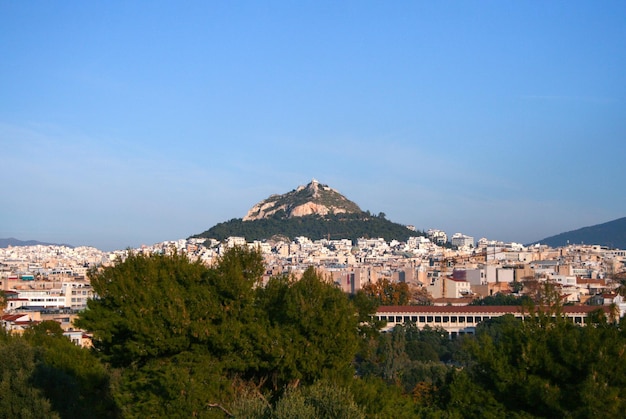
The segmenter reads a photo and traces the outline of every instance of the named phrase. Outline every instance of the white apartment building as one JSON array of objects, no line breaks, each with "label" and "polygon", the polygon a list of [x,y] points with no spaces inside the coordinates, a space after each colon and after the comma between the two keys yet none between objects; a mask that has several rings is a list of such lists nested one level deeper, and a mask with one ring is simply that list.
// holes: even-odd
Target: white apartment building
[{"label": "white apartment building", "polygon": [[429,229],[427,232],[428,237],[431,241],[432,242],[438,245],[442,245],[446,243],[448,239],[447,235],[444,231],[435,229]]},{"label": "white apartment building", "polygon": [[452,236],[451,240],[451,244],[456,247],[460,249],[469,249],[469,248],[474,246],[474,237],[468,236],[460,233],[456,233]]},{"label": "white apartment building", "polygon": [[23,307],[36,307],[46,309],[66,309],[81,310],[86,308],[88,300],[94,297],[93,290],[89,283],[77,282],[63,282],[60,288],[38,289],[20,289],[7,292],[7,310],[14,310]]},{"label": "white apartment building", "polygon": [[87,307],[87,301],[93,298],[94,294],[91,285],[86,283],[70,282],[63,282],[61,290],[63,295],[64,293],[66,299],[65,303],[67,308],[71,308],[77,310],[83,309]]},{"label": "white apartment building", "polygon": [[54,308],[56,309],[68,307],[66,304],[66,297],[60,290],[56,289],[54,290],[21,290],[17,291],[17,298],[22,301],[21,307],[31,307]]},{"label": "white apartment building", "polygon": [[227,238],[225,246],[227,247],[225,248],[231,248],[237,246],[246,246],[247,243],[245,237],[240,237],[232,236]]}]

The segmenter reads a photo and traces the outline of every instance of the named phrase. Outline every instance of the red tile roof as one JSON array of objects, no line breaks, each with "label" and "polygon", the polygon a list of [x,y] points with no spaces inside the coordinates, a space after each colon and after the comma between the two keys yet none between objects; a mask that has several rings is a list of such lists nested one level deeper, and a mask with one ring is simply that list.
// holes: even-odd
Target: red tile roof
[{"label": "red tile roof", "polygon": [[[380,306],[376,312],[381,314],[388,313],[471,313],[477,314],[486,313],[511,314],[522,312],[522,306]],[[577,313],[586,314],[599,309],[606,311],[607,307],[599,306],[579,305],[581,306],[562,306],[563,313]]]}]

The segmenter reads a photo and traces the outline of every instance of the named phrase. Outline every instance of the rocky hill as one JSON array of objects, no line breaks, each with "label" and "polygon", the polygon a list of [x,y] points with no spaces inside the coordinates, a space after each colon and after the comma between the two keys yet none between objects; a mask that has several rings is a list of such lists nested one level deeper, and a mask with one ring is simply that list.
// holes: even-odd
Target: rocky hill
[{"label": "rocky hill", "polygon": [[313,179],[308,185],[303,186],[281,195],[273,195],[254,205],[242,219],[238,218],[217,224],[204,232],[191,237],[202,237],[223,240],[231,236],[245,237],[248,241],[269,239],[276,236],[291,238],[305,236],[315,240],[324,238],[331,239],[356,239],[360,237],[381,237],[388,241],[393,239],[405,241],[411,236],[424,235],[424,233],[409,230],[406,226],[386,220],[384,213],[373,215],[368,211],[362,211],[358,205],[351,201],[334,189]]},{"label": "rocky hill", "polygon": [[611,248],[626,249],[626,216],[606,223],[590,226],[548,237],[534,243],[546,244],[552,247],[566,246],[568,244],[585,244],[594,245],[592,244],[607,246]]},{"label": "rocky hill", "polygon": [[296,189],[282,195],[272,195],[268,198],[254,205],[243,218],[243,221],[249,221],[272,218],[285,218],[300,217],[310,215],[316,215],[325,216],[329,214],[356,213],[362,212],[358,205],[346,198],[336,190],[331,188],[327,185],[320,184],[317,180],[313,179],[307,186],[300,186]]}]

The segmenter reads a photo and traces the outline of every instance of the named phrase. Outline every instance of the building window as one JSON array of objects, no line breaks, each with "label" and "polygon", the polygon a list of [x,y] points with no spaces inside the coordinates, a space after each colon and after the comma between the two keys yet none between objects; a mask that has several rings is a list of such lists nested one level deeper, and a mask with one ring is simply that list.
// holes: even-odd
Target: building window
[{"label": "building window", "polygon": [[427,321],[428,323],[432,323],[433,321],[433,316],[427,316]]},{"label": "building window", "polygon": [[476,323],[481,322],[481,317],[479,316],[475,316],[475,321]]},{"label": "building window", "polygon": [[419,322],[421,323],[425,323],[426,321],[426,317],[424,316],[419,316]]},{"label": "building window", "polygon": [[397,323],[401,323],[402,321],[402,316],[396,316],[395,320]]},{"label": "building window", "polygon": [[466,322],[465,321],[465,317],[464,316],[460,316],[459,318],[459,322],[462,323]]},{"label": "building window", "polygon": [[455,316],[451,316],[451,320],[449,320],[453,323],[457,323],[457,317]]},{"label": "building window", "polygon": [[441,323],[441,316],[435,316],[435,322],[437,323]]},{"label": "building window", "polygon": [[472,316],[468,316],[467,318],[467,322],[469,323],[473,323],[474,321]]},{"label": "building window", "polygon": [[443,321],[444,323],[448,323],[449,321],[449,316],[443,316]]}]

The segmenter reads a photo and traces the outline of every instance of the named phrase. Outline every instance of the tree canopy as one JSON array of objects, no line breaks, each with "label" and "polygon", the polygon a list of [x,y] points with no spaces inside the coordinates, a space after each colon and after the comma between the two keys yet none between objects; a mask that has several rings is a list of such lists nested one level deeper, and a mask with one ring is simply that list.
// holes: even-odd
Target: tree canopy
[{"label": "tree canopy", "polygon": [[586,324],[574,324],[561,315],[561,307],[552,284],[538,285],[526,307],[524,321],[507,315],[479,323],[475,335],[451,339],[443,329],[418,328],[411,321],[380,334],[373,316],[381,297],[361,291],[351,298],[311,267],[298,278],[285,274],[262,281],[265,269],[261,255],[256,250],[238,247],[230,249],[210,268],[179,254],[149,255],[130,253],[122,262],[89,273],[96,295],[77,323],[94,333],[94,350],[77,347],[65,337],[57,322],[43,321],[20,335],[0,334],[0,417],[103,418],[177,417],[320,418],[328,417],[373,418],[447,418],[620,417],[626,406],[626,323],[599,310],[588,317]]},{"label": "tree canopy", "polygon": [[407,305],[411,298],[411,293],[408,284],[405,282],[391,282],[388,278],[384,278],[374,283],[367,283],[362,289],[364,293],[374,299],[380,305]]},{"label": "tree canopy", "polygon": [[359,334],[357,309],[343,292],[310,267],[298,281],[288,276],[272,278],[265,286],[260,286],[264,267],[260,252],[243,247],[236,247],[227,251],[212,268],[190,261],[183,255],[144,255],[129,253],[123,263],[92,273],[91,281],[98,298],[91,301],[77,324],[94,332],[94,344],[98,352],[107,362],[124,369],[122,388],[125,394],[124,399],[145,411],[157,408],[156,400],[169,399],[168,405],[195,414],[216,403],[223,407],[233,396],[236,383],[242,380],[259,388],[279,389],[290,383],[312,384],[318,379],[348,379],[355,373],[352,364],[358,346]]},{"label": "tree canopy", "polygon": [[299,217],[283,218],[283,214],[277,213],[275,217],[248,221],[244,221],[239,218],[220,223],[193,237],[213,238],[219,240],[224,240],[231,236],[238,236],[245,237],[248,241],[263,240],[276,235],[288,236],[292,238],[302,236],[308,237],[313,240],[318,240],[330,236],[335,239],[342,238],[355,240],[361,237],[382,237],[387,241],[396,240],[405,241],[412,236],[425,236],[425,232],[417,232],[410,230],[405,226],[388,220],[382,216],[374,216],[365,211],[361,213],[331,214],[324,216],[312,215]]}]

